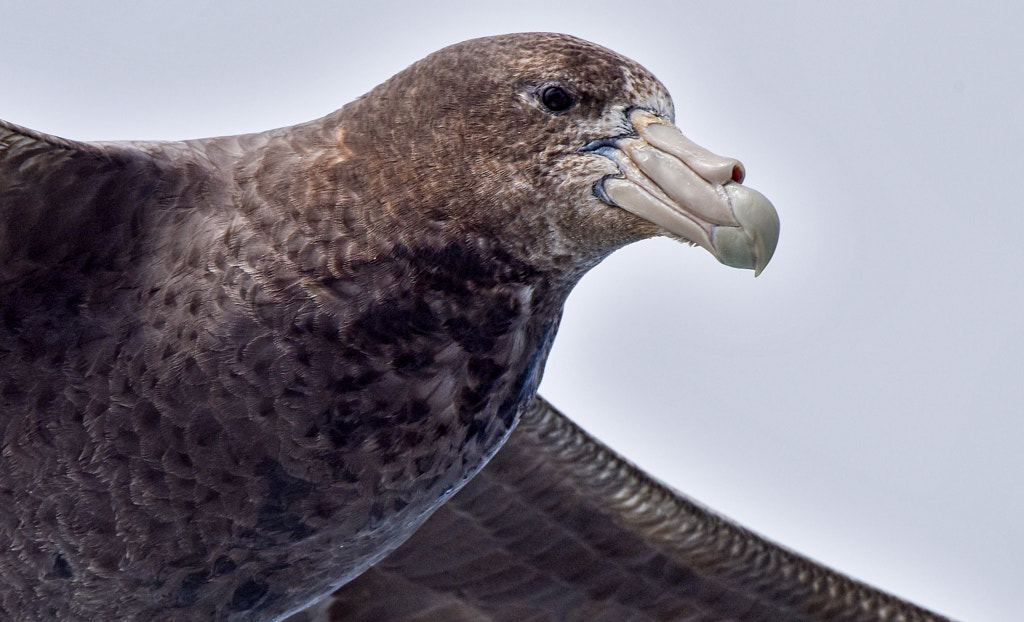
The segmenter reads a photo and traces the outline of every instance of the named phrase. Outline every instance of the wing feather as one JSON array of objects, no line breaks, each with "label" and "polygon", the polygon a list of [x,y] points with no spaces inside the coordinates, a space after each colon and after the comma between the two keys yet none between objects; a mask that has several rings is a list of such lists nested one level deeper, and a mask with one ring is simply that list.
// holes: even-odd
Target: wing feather
[{"label": "wing feather", "polygon": [[152,193],[157,179],[155,163],[149,155],[126,144],[77,142],[42,133],[0,120],[0,286],[15,284],[40,270],[73,261],[81,265],[96,265],[110,262],[123,253],[132,232],[130,228],[132,216]]},{"label": "wing feather", "polygon": [[412,538],[368,572],[335,592],[309,620],[399,622],[456,620],[470,622],[581,621],[598,622],[712,621],[861,622],[940,622],[947,619],[854,580],[773,543],[703,507],[658,482],[598,442],[538,396],[506,444],[479,475],[428,520]]}]

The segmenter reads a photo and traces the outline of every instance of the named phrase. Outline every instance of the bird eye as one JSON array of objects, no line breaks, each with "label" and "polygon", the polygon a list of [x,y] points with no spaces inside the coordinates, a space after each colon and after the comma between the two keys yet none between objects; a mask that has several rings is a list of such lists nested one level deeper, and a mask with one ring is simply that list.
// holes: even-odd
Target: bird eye
[{"label": "bird eye", "polygon": [[558,86],[547,86],[540,94],[540,100],[545,107],[552,112],[563,112],[573,106],[574,100],[572,96],[564,89]]}]

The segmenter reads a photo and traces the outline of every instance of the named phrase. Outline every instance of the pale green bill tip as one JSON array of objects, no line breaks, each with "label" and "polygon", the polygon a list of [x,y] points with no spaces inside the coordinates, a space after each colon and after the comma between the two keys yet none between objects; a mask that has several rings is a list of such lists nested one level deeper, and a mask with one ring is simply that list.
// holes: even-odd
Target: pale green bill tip
[{"label": "pale green bill tip", "polygon": [[717,257],[722,263],[731,267],[755,270],[755,276],[760,274],[772,258],[779,239],[780,225],[778,214],[768,199],[755,190],[737,183],[730,183],[723,186],[729,196],[736,220],[740,223],[738,227],[722,226],[713,227],[711,231],[711,241]]}]

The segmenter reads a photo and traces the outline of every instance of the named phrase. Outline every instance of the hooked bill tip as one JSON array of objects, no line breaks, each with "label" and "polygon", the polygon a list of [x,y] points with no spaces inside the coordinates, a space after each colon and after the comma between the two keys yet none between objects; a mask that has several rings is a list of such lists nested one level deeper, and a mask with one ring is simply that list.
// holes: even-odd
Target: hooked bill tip
[{"label": "hooked bill tip", "polygon": [[755,276],[760,274],[772,258],[778,242],[780,227],[778,215],[771,203],[760,193],[745,186],[730,183],[723,186],[729,196],[736,219],[741,225],[737,227],[719,226],[713,227],[711,237],[717,256],[722,263],[732,267],[755,270]]}]

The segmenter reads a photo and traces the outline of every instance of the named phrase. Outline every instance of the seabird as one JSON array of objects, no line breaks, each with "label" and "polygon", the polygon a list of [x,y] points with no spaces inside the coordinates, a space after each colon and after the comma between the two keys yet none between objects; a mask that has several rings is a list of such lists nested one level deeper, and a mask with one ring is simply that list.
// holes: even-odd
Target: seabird
[{"label": "seabird", "polygon": [[[467,41],[428,56],[338,111],[308,123],[257,134],[177,142],[77,143],[0,121],[0,548],[0,613],[13,620],[276,620],[292,614],[298,619],[450,620],[553,619],[889,619],[894,611],[939,619],[776,548],[660,487],[581,432],[535,395],[565,298],[582,275],[613,250],[636,240],[664,234],[701,246],[727,265],[761,272],[772,256],[780,230],[774,207],[743,182],[743,166],[691,143],[674,125],[671,98],[643,67],[601,47],[561,34],[519,34]],[[509,584],[480,570],[489,568],[506,577],[551,563],[535,580]],[[545,540],[543,525],[561,526],[559,540]],[[659,550],[667,538],[692,558]],[[618,615],[622,602],[642,613]]]}]

